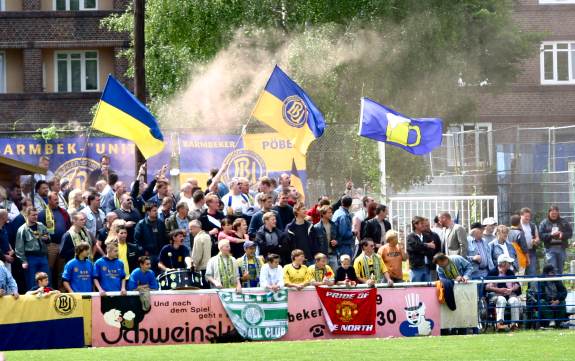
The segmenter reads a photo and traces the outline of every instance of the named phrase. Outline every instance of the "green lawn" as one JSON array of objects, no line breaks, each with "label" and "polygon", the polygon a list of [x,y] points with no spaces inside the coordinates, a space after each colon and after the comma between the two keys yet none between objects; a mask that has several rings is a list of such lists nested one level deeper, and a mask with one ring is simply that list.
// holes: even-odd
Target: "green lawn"
[{"label": "green lawn", "polygon": [[184,360],[257,361],[291,360],[298,361],[308,360],[319,361],[344,360],[354,361],[369,360],[507,360],[574,360],[575,331],[528,331],[505,334],[491,334],[475,336],[462,336],[415,338],[334,340],[289,342],[246,343],[202,345],[150,346],[75,349],[59,350],[6,352],[5,361],[30,360],[86,361],[91,360],[99,361],[116,360],[124,361],[133,360],[148,360],[161,361]]}]

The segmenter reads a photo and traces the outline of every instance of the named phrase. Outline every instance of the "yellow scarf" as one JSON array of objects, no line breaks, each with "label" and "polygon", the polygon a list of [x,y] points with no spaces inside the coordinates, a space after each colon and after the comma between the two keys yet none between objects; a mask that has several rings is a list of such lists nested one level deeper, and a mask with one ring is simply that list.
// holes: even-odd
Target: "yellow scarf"
[{"label": "yellow scarf", "polygon": [[49,205],[48,205],[41,199],[45,207],[45,218],[46,224],[45,224],[50,234],[53,234],[55,230],[55,223],[53,213]]}]

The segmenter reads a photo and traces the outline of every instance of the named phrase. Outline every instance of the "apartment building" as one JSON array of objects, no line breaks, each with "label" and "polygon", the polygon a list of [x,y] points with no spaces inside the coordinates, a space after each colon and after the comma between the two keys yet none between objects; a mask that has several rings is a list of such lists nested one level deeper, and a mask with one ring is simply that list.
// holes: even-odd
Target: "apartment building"
[{"label": "apartment building", "polygon": [[108,74],[112,74],[131,87],[130,82],[124,77],[128,64],[125,59],[118,57],[118,53],[129,46],[129,34],[110,32],[100,26],[101,20],[111,14],[124,12],[130,0],[0,0],[0,131],[33,130],[53,124],[60,127],[69,124],[88,124],[92,117],[90,110],[99,99]]}]

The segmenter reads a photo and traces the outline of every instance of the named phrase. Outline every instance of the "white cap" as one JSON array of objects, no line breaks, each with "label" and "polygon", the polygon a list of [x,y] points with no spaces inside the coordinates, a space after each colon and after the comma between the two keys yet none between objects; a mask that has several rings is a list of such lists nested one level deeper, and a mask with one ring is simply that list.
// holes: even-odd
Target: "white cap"
[{"label": "white cap", "polygon": [[482,225],[485,226],[492,225],[496,225],[497,223],[497,221],[492,217],[487,217],[482,221]]},{"label": "white cap", "polygon": [[497,259],[497,263],[498,265],[505,262],[512,263],[514,262],[514,259],[504,254],[500,254]]}]

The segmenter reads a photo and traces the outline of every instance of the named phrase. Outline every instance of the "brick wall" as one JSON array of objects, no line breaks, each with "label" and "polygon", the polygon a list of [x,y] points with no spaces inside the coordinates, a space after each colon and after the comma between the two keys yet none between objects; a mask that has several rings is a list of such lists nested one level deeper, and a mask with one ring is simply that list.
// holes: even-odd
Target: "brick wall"
[{"label": "brick wall", "polygon": [[124,48],[116,47],[114,50],[114,71],[116,78],[124,84],[128,89],[133,90],[133,79],[126,77],[126,73],[129,67],[129,63],[127,58],[119,55]]},{"label": "brick wall", "polygon": [[0,94],[0,130],[34,130],[40,127],[50,126],[53,123],[59,126],[64,126],[68,124],[74,125],[76,123],[86,125],[90,123],[92,119],[92,115],[90,112],[91,107],[98,102],[101,93],[53,93],[49,94],[43,93],[29,93],[27,94]]},{"label": "brick wall", "polygon": [[25,11],[31,11],[40,10],[41,8],[41,0],[23,0],[23,5],[22,9]]},{"label": "brick wall", "polygon": [[114,12],[39,12],[14,12],[0,13],[0,47],[5,43],[25,43],[30,41],[41,42],[84,41],[95,41],[99,40],[112,41],[112,40],[121,41],[128,39],[128,34],[120,33],[110,32],[100,26],[101,19]]},{"label": "brick wall", "polygon": [[[478,107],[480,120],[493,122],[496,128],[504,128],[510,125],[533,126],[547,126],[571,124],[575,124],[575,85],[541,85],[540,74],[539,44],[535,44],[532,57],[524,61],[521,66],[522,71],[519,75],[515,83],[501,93],[481,95]],[[540,32],[543,36],[543,40],[575,40],[575,4],[551,5],[540,5],[537,0],[518,0],[514,2],[513,19],[522,30],[527,31]]]},{"label": "brick wall", "polygon": [[42,50],[35,48],[31,48],[29,49],[24,49],[23,52],[24,78],[24,92],[42,92]]},{"label": "brick wall", "polygon": [[127,9],[127,8],[132,1],[130,0],[114,0],[114,9],[119,10],[123,10]]},{"label": "brick wall", "polygon": [[[71,124],[89,124],[92,119],[90,110],[100,97],[100,93],[42,93],[43,74],[42,55],[43,49],[74,49],[105,48],[114,49],[114,56],[129,45],[129,34],[110,32],[100,26],[101,20],[110,14],[124,12],[131,0],[114,0],[114,11],[41,11],[41,0],[23,0],[23,12],[0,12],[0,48],[21,48],[23,53],[24,83],[24,94],[0,94],[0,130],[32,130],[53,124],[60,126]],[[115,73],[122,82],[126,82],[125,73],[128,67],[127,60],[115,58],[113,63]]]}]

